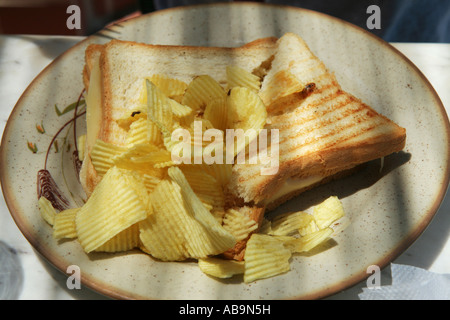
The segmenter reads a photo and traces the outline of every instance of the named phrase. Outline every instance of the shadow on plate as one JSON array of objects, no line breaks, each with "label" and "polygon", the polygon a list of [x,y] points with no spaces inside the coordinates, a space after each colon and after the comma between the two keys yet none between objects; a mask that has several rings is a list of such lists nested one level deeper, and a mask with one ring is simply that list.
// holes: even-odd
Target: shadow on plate
[{"label": "shadow on plate", "polygon": [[406,163],[411,159],[411,154],[402,151],[385,157],[383,162],[379,159],[368,162],[359,166],[356,172],[350,175],[327,183],[316,187],[301,194],[295,198],[283,204],[276,209],[269,213],[270,216],[279,214],[284,212],[303,211],[320,203],[331,195],[337,196],[340,200],[352,195],[361,190],[369,188],[394,170],[400,167]]}]

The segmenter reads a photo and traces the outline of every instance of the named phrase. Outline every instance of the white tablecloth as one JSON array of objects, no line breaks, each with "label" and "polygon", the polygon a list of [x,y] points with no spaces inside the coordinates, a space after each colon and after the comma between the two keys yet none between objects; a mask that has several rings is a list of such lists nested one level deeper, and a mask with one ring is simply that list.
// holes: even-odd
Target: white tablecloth
[{"label": "white tablecloth", "polygon": [[[10,36],[0,35],[0,133],[4,130],[8,117],[21,94],[40,71],[60,54],[81,40],[81,37],[31,36]],[[18,299],[103,299],[103,296],[86,288],[79,290],[69,290],[66,285],[67,276],[57,270],[43,259],[34,250],[24,237],[11,217],[2,194],[0,200],[0,244],[16,257],[19,280],[15,290],[10,292],[10,298]],[[447,196],[438,212],[430,225],[414,244],[393,262],[422,268],[437,273],[450,273],[450,196]],[[450,44],[406,43],[393,43],[393,45],[403,53],[424,73],[436,90],[449,113],[450,106]],[[332,296],[328,299],[358,299],[358,295],[366,285],[364,281],[353,287]],[[382,272],[382,277],[390,277]],[[0,282],[0,294],[2,288]]]}]

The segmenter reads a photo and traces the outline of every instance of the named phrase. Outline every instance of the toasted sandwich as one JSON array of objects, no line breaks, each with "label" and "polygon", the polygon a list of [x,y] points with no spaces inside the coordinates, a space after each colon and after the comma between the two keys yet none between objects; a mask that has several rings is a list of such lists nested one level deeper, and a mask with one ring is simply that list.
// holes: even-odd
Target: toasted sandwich
[{"label": "toasted sandwich", "polygon": [[228,188],[231,193],[245,202],[264,203],[268,209],[272,209],[308,189],[361,164],[400,151],[405,147],[406,131],[402,128],[341,88],[338,83],[335,76],[311,51],[303,39],[292,33],[288,33],[278,40],[270,69],[263,79],[260,94],[268,110],[267,129],[279,129],[279,168],[276,175],[260,175],[261,165],[235,164]]},{"label": "toasted sandwich", "polygon": [[[406,137],[405,130],[341,88],[334,75],[312,52],[300,37],[292,33],[287,33],[278,39],[272,38],[259,39],[237,48],[218,48],[153,45],[115,40],[103,45],[92,45],[87,48],[83,77],[87,94],[87,135],[85,156],[79,177],[88,196],[101,179],[91,161],[91,151],[96,140],[123,147],[126,143],[126,131],[123,120],[141,111],[141,95],[143,79],[159,74],[188,83],[199,75],[208,75],[225,87],[227,79],[226,67],[231,65],[239,67],[259,77],[262,82],[258,93],[266,108],[267,118],[264,129],[276,129],[279,135],[277,146],[268,144],[267,153],[276,147],[279,155],[277,170],[272,174],[260,174],[267,163],[236,163],[232,167],[229,179],[224,187],[227,201],[225,206],[240,210],[261,226],[264,213],[305,191],[348,172],[360,164],[400,151],[404,148]],[[227,258],[241,260],[249,236],[223,254]]]},{"label": "toasted sandwich", "polygon": [[161,74],[188,83],[195,77],[199,75],[209,75],[221,84],[226,84],[226,66],[235,65],[250,71],[266,72],[267,63],[273,55],[276,43],[275,37],[259,39],[237,48],[152,45],[125,41],[113,40],[105,45],[92,44],[86,49],[83,76],[84,83],[87,94],[87,140],[86,151],[80,175],[81,182],[85,191],[89,196],[100,180],[90,160],[90,152],[94,143],[97,139],[117,145],[124,145],[126,132],[119,123],[120,120],[129,117],[132,113],[141,108],[142,80],[155,74]]}]

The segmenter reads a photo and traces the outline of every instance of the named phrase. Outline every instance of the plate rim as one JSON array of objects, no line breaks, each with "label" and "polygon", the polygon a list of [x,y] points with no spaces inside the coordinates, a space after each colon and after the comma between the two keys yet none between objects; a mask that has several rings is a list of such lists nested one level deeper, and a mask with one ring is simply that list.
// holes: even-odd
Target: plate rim
[{"label": "plate rim", "polygon": [[[399,50],[381,38],[362,28],[339,18],[313,10],[288,5],[246,2],[232,2],[228,3],[198,4],[170,8],[149,13],[130,19],[112,24],[80,41],[54,59],[37,74],[20,96],[13,108],[5,125],[0,145],[0,182],[6,205],[14,221],[21,232],[37,253],[59,271],[64,272],[67,266],[63,258],[51,252],[33,237],[33,229],[29,226],[15,197],[7,177],[6,154],[5,150],[10,132],[11,124],[17,116],[23,100],[41,78],[47,74],[55,63],[69,54],[90,42],[95,43],[100,41],[95,37],[105,37],[104,33],[114,26],[134,23],[138,19],[150,19],[155,15],[168,14],[172,11],[182,11],[196,9],[204,10],[212,7],[227,6],[243,6],[252,7],[265,6],[283,10],[292,10],[320,16],[326,19],[331,19],[345,24],[347,28],[351,28],[371,37],[400,57],[421,79],[428,90],[433,96],[445,126],[447,142],[447,159],[450,159],[450,124],[448,116],[442,101],[431,83],[417,66]],[[448,189],[450,180],[450,163],[447,163],[443,183],[431,206],[421,219],[417,227],[389,253],[382,257],[377,265],[382,269],[412,245],[427,228],[438,211],[444,199]],[[115,299],[158,299],[145,297],[119,288],[110,288],[110,285],[84,275],[81,275],[82,284],[102,295]],[[368,276],[361,273],[348,278],[326,288],[305,295],[289,297],[285,299],[318,299],[330,296],[348,288],[364,280]]]}]

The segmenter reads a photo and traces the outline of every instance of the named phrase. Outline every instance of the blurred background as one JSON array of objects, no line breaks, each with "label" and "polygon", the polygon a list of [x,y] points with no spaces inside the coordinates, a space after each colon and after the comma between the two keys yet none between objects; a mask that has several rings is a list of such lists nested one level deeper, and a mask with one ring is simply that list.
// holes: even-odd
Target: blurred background
[{"label": "blurred background", "polygon": [[[232,0],[223,1],[203,0],[58,0],[0,0],[0,34],[35,34],[58,35],[89,35],[118,20],[127,19],[143,14],[172,7],[206,3],[223,2],[232,2]],[[359,26],[381,37],[387,41],[400,42],[450,42],[450,0],[262,0],[252,2],[263,2],[301,7],[318,11],[343,19]],[[366,21],[369,16],[366,9],[371,5],[376,5],[380,8],[381,16],[381,29],[367,29]],[[81,28],[70,30],[65,24],[70,15],[66,9],[71,5],[76,5],[80,8],[81,18]]]}]

